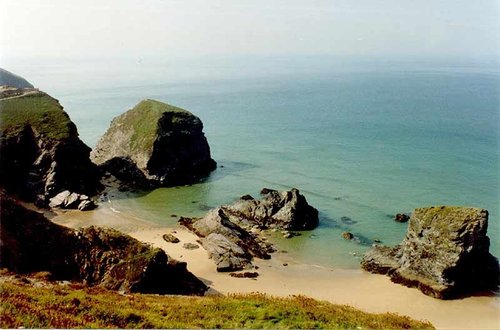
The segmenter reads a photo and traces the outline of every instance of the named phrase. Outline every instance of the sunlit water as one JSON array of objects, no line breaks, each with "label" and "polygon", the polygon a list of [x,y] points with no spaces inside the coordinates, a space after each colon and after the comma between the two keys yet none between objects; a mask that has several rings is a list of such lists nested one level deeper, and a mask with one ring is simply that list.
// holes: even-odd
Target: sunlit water
[{"label": "sunlit water", "polygon": [[[178,216],[200,216],[210,208],[230,202],[244,194],[258,195],[261,188],[289,189],[296,186],[320,212],[320,227],[290,240],[280,239],[279,246],[307,262],[340,267],[357,267],[359,255],[376,239],[386,244],[396,244],[403,239],[407,226],[391,220],[396,212],[408,213],[416,207],[444,204],[474,206],[488,209],[490,213],[489,235],[492,239],[492,253],[499,255],[500,176],[499,157],[499,95],[500,77],[497,71],[462,67],[446,68],[439,66],[397,68],[370,66],[321,70],[321,64],[314,70],[271,70],[252,75],[249,69],[223,71],[218,67],[203,70],[199,74],[194,70],[171,69],[173,65],[142,67],[115,64],[112,68],[95,64],[80,65],[62,64],[40,69],[19,65],[21,72],[36,85],[59,99],[78,127],[82,139],[92,147],[109,126],[110,120],[145,98],[155,99],[188,109],[202,119],[213,156],[220,166],[205,182],[191,186],[159,189],[145,194],[133,194],[113,200],[113,208],[151,221],[174,225]],[[359,241],[345,241],[341,236],[342,231],[351,231]]]}]

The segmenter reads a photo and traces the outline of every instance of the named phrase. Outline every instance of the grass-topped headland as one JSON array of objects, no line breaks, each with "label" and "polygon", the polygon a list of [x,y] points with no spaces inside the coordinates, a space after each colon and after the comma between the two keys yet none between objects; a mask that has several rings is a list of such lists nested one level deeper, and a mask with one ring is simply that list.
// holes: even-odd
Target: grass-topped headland
[{"label": "grass-topped headland", "polygon": [[11,134],[15,134],[26,125],[29,125],[40,135],[50,139],[59,139],[68,138],[76,133],[76,129],[69,117],[57,100],[42,92],[33,92],[22,96],[3,99],[0,99],[0,131],[7,137]]},{"label": "grass-topped headland", "polygon": [[[323,328],[334,329],[338,328],[389,329],[434,329],[431,324],[413,320],[408,317],[388,313],[382,314],[373,314],[362,312],[351,307],[331,304],[302,296],[295,296],[287,298],[275,298],[260,294],[196,297],[147,295],[139,294],[124,295],[99,288],[85,288],[80,285],[62,285],[40,284],[35,287],[31,283],[13,282],[9,281],[1,284],[0,295],[0,327],[5,328],[201,328]],[[24,282],[32,281],[24,278]]]}]

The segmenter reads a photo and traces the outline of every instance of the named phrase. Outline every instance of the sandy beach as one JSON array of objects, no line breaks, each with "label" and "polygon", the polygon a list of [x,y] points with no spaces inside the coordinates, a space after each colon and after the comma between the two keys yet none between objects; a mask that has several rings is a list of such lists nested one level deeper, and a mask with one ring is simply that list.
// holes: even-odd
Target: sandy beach
[{"label": "sandy beach", "polygon": [[[500,297],[473,297],[449,301],[443,301],[426,296],[417,290],[394,284],[385,276],[370,274],[361,270],[349,270],[335,269],[295,262],[292,254],[275,252],[270,260],[254,260],[259,275],[258,279],[232,278],[228,274],[216,272],[215,265],[202,247],[192,250],[184,249],[182,244],[189,243],[197,244],[195,235],[181,227],[169,228],[114,211],[108,207],[101,207],[94,211],[86,212],[70,211],[57,214],[50,219],[59,224],[74,228],[93,225],[112,227],[127,233],[139,240],[164,249],[168,255],[176,259],[187,262],[190,271],[205,282],[211,288],[209,293],[238,293],[261,292],[276,296],[303,295],[337,304],[345,304],[369,312],[390,312],[432,322],[439,329],[500,329]],[[164,233],[172,233],[180,239],[180,243],[167,243],[161,238]]]}]

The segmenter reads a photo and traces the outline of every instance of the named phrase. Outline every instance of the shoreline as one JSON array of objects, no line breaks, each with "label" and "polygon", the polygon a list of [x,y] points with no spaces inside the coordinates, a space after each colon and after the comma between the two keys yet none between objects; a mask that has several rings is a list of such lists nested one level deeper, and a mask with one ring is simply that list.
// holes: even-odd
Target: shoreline
[{"label": "shoreline", "polygon": [[[222,294],[258,292],[281,297],[293,295],[302,295],[336,304],[348,305],[367,312],[379,313],[388,312],[404,315],[420,320],[429,320],[436,328],[447,329],[500,329],[500,298],[496,296],[481,296],[447,301],[435,299],[425,295],[418,290],[392,283],[388,277],[369,273],[359,270],[331,268],[297,262],[291,254],[275,252],[270,260],[253,259],[260,277],[254,279],[230,277],[228,273],[218,273],[214,264],[202,247],[192,250],[184,249],[182,244],[189,243],[197,244],[197,236],[180,226],[174,228],[153,223],[122,213],[117,213],[107,206],[101,204],[99,208],[93,211],[82,212],[78,211],[66,211],[58,212],[50,217],[53,222],[73,228],[95,225],[111,227],[124,232],[139,240],[164,249],[171,258],[187,262],[188,270],[207,284],[210,288],[207,294]],[[179,238],[180,243],[166,243],[161,235],[174,232],[175,237]]]}]

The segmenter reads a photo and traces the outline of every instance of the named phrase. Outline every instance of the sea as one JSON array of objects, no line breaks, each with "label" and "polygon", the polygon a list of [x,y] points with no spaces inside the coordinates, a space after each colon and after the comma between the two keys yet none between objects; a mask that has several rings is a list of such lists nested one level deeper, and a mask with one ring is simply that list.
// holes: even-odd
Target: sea
[{"label": "sea", "polygon": [[[277,233],[272,237],[280,250],[285,250],[298,260],[317,265],[349,269],[359,267],[360,256],[377,240],[387,245],[399,244],[405,236],[407,224],[393,221],[395,213],[412,213],[414,208],[438,205],[459,205],[483,208],[489,211],[490,252],[500,257],[500,67],[477,62],[436,60],[408,61],[379,61],[308,57],[276,57],[161,59],[135,58],[131,59],[55,60],[19,61],[6,69],[22,75],[36,86],[59,100],[77,126],[81,139],[92,148],[109,126],[111,120],[144,99],[154,99],[187,109],[201,118],[217,169],[202,182],[187,186],[157,189],[152,191],[118,194],[110,199],[114,210],[153,222],[174,226],[179,216],[203,216],[210,208],[229,203],[246,193],[258,198],[263,187],[286,191],[295,186],[320,213],[319,228],[286,240]],[[354,234],[355,240],[347,241],[341,236],[345,230]]]}]

